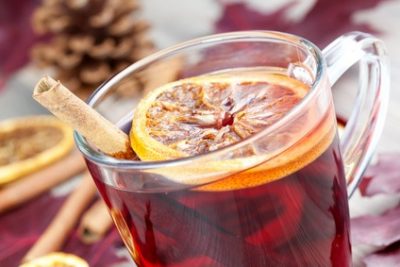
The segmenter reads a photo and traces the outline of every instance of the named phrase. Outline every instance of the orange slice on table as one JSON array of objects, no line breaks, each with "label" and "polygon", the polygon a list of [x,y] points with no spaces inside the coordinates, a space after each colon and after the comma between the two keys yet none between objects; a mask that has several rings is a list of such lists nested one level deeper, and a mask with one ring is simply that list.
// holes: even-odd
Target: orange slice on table
[{"label": "orange slice on table", "polygon": [[[154,161],[180,158],[200,154],[219,149],[238,142],[258,132],[279,120],[303,98],[309,90],[309,86],[283,74],[259,71],[231,74],[219,74],[199,76],[181,80],[167,84],[152,91],[140,101],[134,114],[130,136],[131,146],[141,160],[148,161]],[[211,161],[201,166],[170,168],[162,174],[177,182],[192,184],[199,184],[211,181],[226,173],[235,173],[265,161],[264,157],[260,157],[250,151],[241,158]],[[250,177],[253,170],[231,177],[219,185],[208,185],[206,189],[217,190],[235,189],[260,184],[278,177],[276,171],[260,177],[260,170],[255,167],[256,177]],[[263,164],[263,168],[273,168],[277,162],[269,162],[270,167]]]},{"label": "orange slice on table", "polygon": [[59,252],[54,252],[38,258],[30,261],[19,266],[22,267],[89,267],[89,265],[86,261],[79,257],[72,254],[70,254]]},{"label": "orange slice on table", "polygon": [[38,170],[54,162],[70,152],[73,147],[73,133],[71,129],[53,116],[32,116],[15,119],[12,119],[0,122],[0,185],[8,183],[23,176]]}]

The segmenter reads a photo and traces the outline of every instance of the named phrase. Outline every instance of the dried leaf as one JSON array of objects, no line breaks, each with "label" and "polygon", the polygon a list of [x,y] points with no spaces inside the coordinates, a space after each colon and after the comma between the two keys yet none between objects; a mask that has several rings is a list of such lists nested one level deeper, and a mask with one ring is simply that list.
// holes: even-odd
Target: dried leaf
[{"label": "dried leaf", "polygon": [[355,22],[352,15],[357,11],[373,8],[385,0],[354,0],[350,3],[346,0],[339,0],[335,1],[327,0],[318,0],[301,21],[294,21],[287,18],[287,14],[289,10],[296,7],[297,1],[293,0],[279,9],[267,14],[252,9],[243,3],[235,3],[227,4],[222,17],[217,22],[216,27],[219,32],[242,30],[252,30],[257,29],[281,31],[296,34],[312,41],[321,46],[325,46],[335,38],[346,32],[357,30],[368,32],[375,32],[370,25]]},{"label": "dried leaf", "polygon": [[38,41],[38,37],[34,35],[30,22],[33,10],[39,2],[39,0],[19,0],[15,1],[2,1],[0,11],[0,84],[0,88],[13,73],[29,61],[29,51],[33,44]]},{"label": "dried leaf", "polygon": [[377,159],[377,163],[370,166],[365,173],[364,178],[360,186],[360,191],[363,196],[372,196],[381,193],[392,194],[400,192],[400,165],[398,164],[400,161],[400,154],[396,153],[388,153],[379,155]]},{"label": "dried leaf", "polygon": [[351,220],[351,238],[353,244],[365,244],[377,246],[387,246],[392,244],[400,240],[400,206],[397,207],[381,215],[367,215],[358,217]]}]

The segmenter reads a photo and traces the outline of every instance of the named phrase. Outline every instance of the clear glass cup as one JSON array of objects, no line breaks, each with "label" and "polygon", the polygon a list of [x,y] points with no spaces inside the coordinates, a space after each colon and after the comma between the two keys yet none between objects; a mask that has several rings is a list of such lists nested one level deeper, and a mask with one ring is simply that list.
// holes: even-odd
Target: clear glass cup
[{"label": "clear glass cup", "polygon": [[[146,92],[169,81],[236,68],[262,68],[281,73],[309,85],[311,89],[301,101],[277,122],[240,142],[209,153],[173,160],[149,162],[119,160],[100,153],[76,132],[75,137],[79,148],[85,157],[90,171],[126,246],[138,266],[351,266],[351,248],[349,234],[348,198],[356,188],[376,146],[383,127],[389,92],[389,73],[385,49],[381,41],[368,34],[353,32],[341,36],[321,52],[316,46],[301,37],[279,32],[249,31],[214,35],[189,41],[158,52],[130,66],[103,84],[89,99],[89,104],[108,119],[128,132],[135,107],[142,96],[132,86],[138,79],[147,81]],[[337,136],[336,119],[330,87],[351,66],[358,61],[360,72],[357,99],[341,140]],[[247,153],[250,149],[254,152],[251,157]]]}]

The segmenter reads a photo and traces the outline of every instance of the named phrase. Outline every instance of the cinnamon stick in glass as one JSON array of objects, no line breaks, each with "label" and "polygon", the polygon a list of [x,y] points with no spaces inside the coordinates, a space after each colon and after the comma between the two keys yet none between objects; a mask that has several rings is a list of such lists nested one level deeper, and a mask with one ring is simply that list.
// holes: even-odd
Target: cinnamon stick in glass
[{"label": "cinnamon stick in glass", "polygon": [[39,171],[29,175],[11,184],[6,186],[0,190],[0,213],[4,212],[29,200],[35,197],[77,174],[81,172],[85,169],[85,163],[82,157],[78,151],[75,151],[68,155],[64,158],[45,168]]},{"label": "cinnamon stick in glass", "polygon": [[[135,155],[130,146],[128,135],[102,116],[71,92],[59,82],[49,77],[44,77],[37,83],[32,97],[62,121],[68,124],[104,153],[117,158],[124,159],[135,159]],[[93,200],[96,190],[94,183],[88,173],[80,184],[69,197],[59,212],[41,237],[24,258],[24,262],[60,249],[71,231],[76,224],[80,216],[88,205]]]},{"label": "cinnamon stick in glass", "polygon": [[22,262],[26,262],[47,254],[61,249],[65,241],[74,227],[77,223],[82,213],[93,200],[97,191],[93,181],[89,173],[87,171],[79,184],[68,197],[50,224],[34,245],[28,252]]},{"label": "cinnamon stick in glass", "polygon": [[116,158],[129,159],[134,158],[134,153],[130,146],[128,135],[121,130],[115,125],[110,122],[72,93],[58,81],[56,81],[50,77],[46,76],[39,81],[35,87],[33,95],[34,99],[51,112],[62,121],[67,123],[87,139],[101,151]]}]

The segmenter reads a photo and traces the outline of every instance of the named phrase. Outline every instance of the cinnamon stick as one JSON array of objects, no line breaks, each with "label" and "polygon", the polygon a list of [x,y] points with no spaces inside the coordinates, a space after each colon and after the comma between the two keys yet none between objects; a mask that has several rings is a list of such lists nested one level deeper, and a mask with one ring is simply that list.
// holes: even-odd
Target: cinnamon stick
[{"label": "cinnamon stick", "polygon": [[103,200],[100,199],[92,205],[90,209],[86,211],[83,215],[78,228],[78,234],[80,238],[84,243],[89,244],[94,243],[100,240],[108,231],[111,227],[113,223],[112,219],[108,212],[107,208]]},{"label": "cinnamon stick", "polygon": [[64,158],[44,169],[29,175],[3,188],[0,192],[0,213],[4,212],[33,198],[77,174],[81,172],[85,169],[85,163],[82,157],[78,151],[75,151]]},{"label": "cinnamon stick", "polygon": [[34,89],[33,98],[46,108],[61,120],[67,123],[92,143],[103,152],[114,157],[129,159],[134,158],[134,153],[131,148],[129,142],[129,137],[123,131],[106,119],[71,92],[58,81],[46,76],[39,81]]},{"label": "cinnamon stick", "polygon": [[22,261],[25,262],[58,250],[62,247],[66,239],[73,228],[76,224],[80,216],[95,196],[96,192],[96,188],[89,173],[86,172],[80,183],[69,196],[61,208],[45,231],[31,249],[30,249]]}]

